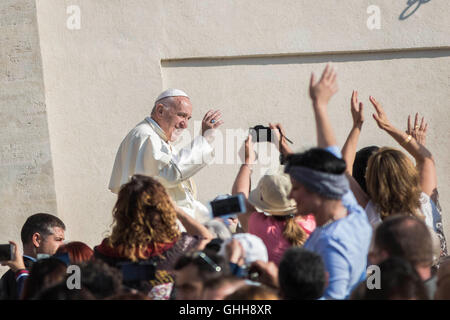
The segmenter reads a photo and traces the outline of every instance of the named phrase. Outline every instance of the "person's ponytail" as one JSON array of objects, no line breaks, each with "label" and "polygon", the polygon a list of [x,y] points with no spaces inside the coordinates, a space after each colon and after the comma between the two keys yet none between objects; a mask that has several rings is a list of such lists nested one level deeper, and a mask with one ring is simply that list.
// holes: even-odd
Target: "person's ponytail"
[{"label": "person's ponytail", "polygon": [[304,244],[307,238],[307,234],[306,233],[300,226],[296,221],[296,217],[292,216],[290,216],[286,218],[285,225],[283,233],[283,235],[288,242],[293,246],[300,247]]}]

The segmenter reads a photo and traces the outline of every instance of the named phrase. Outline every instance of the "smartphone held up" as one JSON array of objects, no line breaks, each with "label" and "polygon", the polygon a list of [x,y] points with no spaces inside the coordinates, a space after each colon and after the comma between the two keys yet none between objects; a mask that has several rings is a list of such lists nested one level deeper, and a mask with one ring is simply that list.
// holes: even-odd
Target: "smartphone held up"
[{"label": "smartphone held up", "polygon": [[209,203],[209,208],[212,218],[220,217],[225,218],[238,214],[245,213],[246,211],[245,198],[243,194],[237,194],[239,195],[227,196],[219,197],[210,202]]},{"label": "smartphone held up", "polygon": [[0,261],[11,261],[15,259],[14,254],[14,249],[15,249],[13,244],[0,244]]}]

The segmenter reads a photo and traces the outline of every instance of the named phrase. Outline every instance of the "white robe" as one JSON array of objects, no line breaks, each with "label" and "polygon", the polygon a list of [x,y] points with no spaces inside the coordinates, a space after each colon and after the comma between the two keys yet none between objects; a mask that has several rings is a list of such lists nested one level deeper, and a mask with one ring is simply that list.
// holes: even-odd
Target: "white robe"
[{"label": "white robe", "polygon": [[203,204],[196,200],[196,190],[195,185],[191,177],[206,165],[205,159],[211,160],[214,155],[214,149],[203,136],[196,137],[190,145],[178,151],[171,145],[163,131],[153,119],[147,117],[129,132],[122,142],[117,153],[109,185],[109,189],[114,193],[118,193],[121,185],[127,183],[132,175],[139,174],[150,176],[156,179],[164,185],[168,193],[179,207],[200,222],[204,222],[209,219],[208,209]]}]

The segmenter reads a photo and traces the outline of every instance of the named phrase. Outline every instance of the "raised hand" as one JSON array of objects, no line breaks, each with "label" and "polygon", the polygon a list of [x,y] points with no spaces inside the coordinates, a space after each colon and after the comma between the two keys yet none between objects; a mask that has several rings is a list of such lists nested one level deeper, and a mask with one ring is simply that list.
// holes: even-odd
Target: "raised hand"
[{"label": "raised hand", "polygon": [[286,137],[284,129],[280,123],[276,123],[276,124],[269,123],[269,126],[274,134],[272,135],[274,138],[272,142],[273,142],[282,154],[286,155],[292,153],[292,151],[288,145],[286,141]]},{"label": "raised hand", "polygon": [[336,79],[336,72],[334,68],[329,64],[327,64],[326,68],[325,68],[319,81],[316,84],[315,76],[313,72],[310,79],[310,85],[309,90],[311,99],[321,105],[327,104],[331,97],[338,91],[338,87]]},{"label": "raised hand", "polygon": [[419,115],[420,114],[416,113],[414,123],[414,127],[411,126],[411,118],[410,114],[408,117],[407,128],[406,133],[410,135],[414,138],[415,138],[418,143],[422,145],[425,145],[426,141],[426,137],[428,125],[429,124],[424,121],[424,117],[421,118],[420,125],[419,124]]},{"label": "raised hand", "polygon": [[352,94],[351,101],[351,112],[353,120],[353,126],[361,128],[362,125],[364,121],[363,108],[363,104],[362,102],[358,102],[358,93],[355,89]]},{"label": "raised hand", "polygon": [[220,126],[223,122],[224,121],[220,120],[222,115],[220,110],[209,110],[205,115],[202,121],[202,133],[200,134],[204,135],[210,129],[215,129]]},{"label": "raised hand", "polygon": [[370,101],[373,105],[375,109],[376,113],[373,114],[373,117],[377,123],[378,127],[381,129],[385,130],[391,126],[390,122],[384,110],[379,102],[372,96],[370,96],[369,99]]}]

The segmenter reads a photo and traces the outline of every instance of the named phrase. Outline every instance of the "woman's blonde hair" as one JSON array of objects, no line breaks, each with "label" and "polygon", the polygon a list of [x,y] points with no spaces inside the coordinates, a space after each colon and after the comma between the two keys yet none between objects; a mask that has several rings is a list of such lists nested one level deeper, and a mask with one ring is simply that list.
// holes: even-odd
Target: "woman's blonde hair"
[{"label": "woman's blonde hair", "polygon": [[307,238],[307,235],[305,231],[296,221],[296,217],[291,215],[286,218],[285,225],[283,232],[283,235],[286,240],[293,246],[302,247],[305,242]]},{"label": "woman's blonde hair", "polygon": [[149,245],[155,248],[158,244],[169,243],[173,242],[181,235],[177,225],[177,218],[175,209],[164,187],[157,181],[153,178],[141,175],[134,175],[128,183],[122,186],[119,192],[117,201],[113,210],[113,224],[112,233],[108,240],[110,245],[119,249],[120,254],[134,261],[140,258],[145,258],[144,251]]},{"label": "woman's blonde hair", "polygon": [[418,171],[410,159],[402,152],[393,148],[383,147],[371,156],[368,162],[366,175],[367,189],[370,197],[376,206],[382,219],[394,214],[409,214],[424,219],[424,217],[420,210],[420,199],[421,191]]},{"label": "woman's blonde hair", "polygon": [[302,247],[307,240],[308,236],[305,230],[297,223],[296,219],[297,217],[292,214],[288,215],[274,215],[273,213],[272,217],[276,220],[280,221],[284,221],[283,237],[289,242],[291,246]]}]

